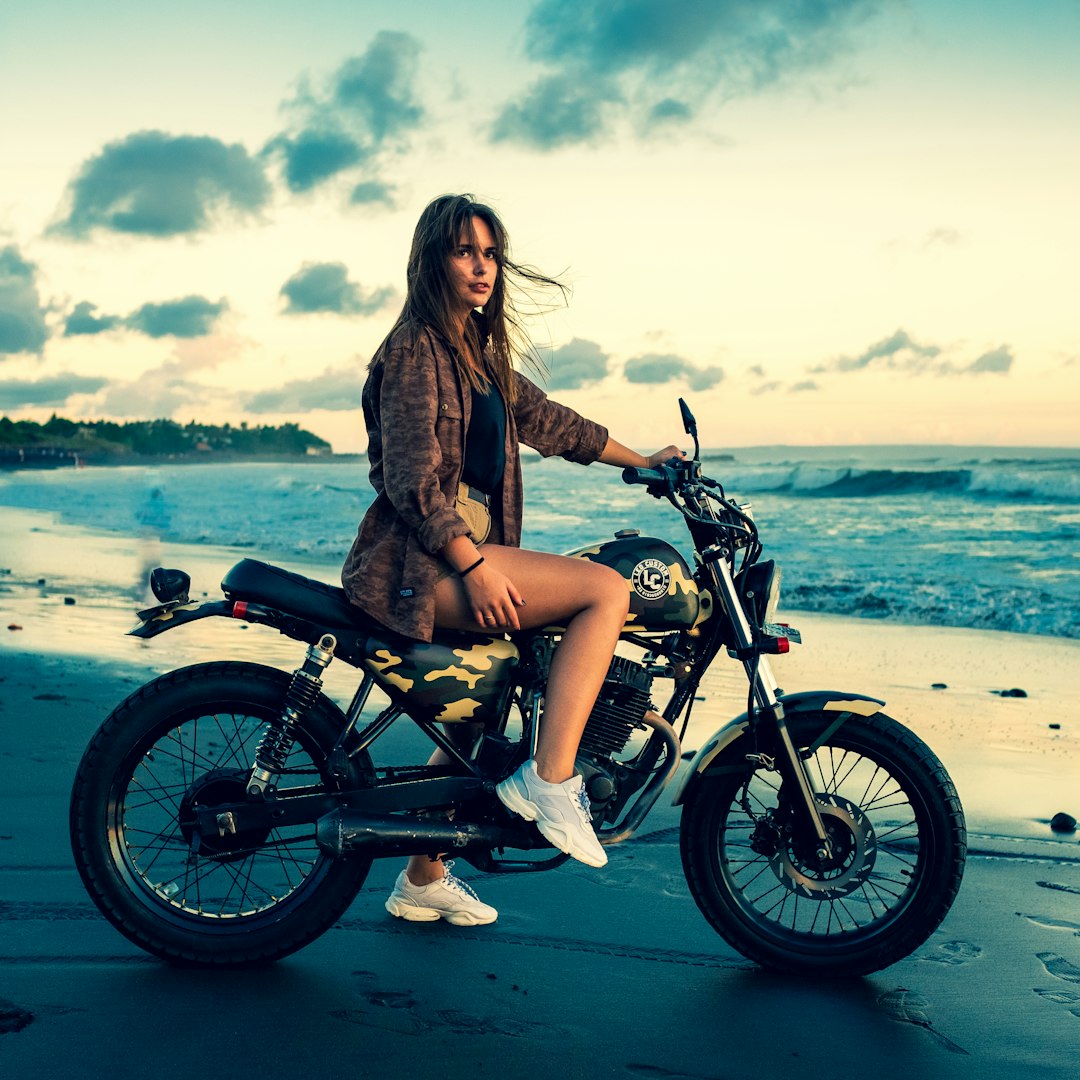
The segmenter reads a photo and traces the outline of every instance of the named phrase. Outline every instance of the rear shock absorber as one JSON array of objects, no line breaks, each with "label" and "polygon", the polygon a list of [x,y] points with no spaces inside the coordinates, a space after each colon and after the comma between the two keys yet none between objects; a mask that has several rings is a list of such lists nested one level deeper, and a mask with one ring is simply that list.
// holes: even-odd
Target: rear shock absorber
[{"label": "rear shock absorber", "polygon": [[333,658],[337,642],[333,635],[327,634],[309,648],[304,663],[294,672],[286,694],[281,716],[276,720],[268,723],[256,749],[255,758],[247,788],[248,796],[261,798],[275,791],[277,778],[284,768],[289,754],[294,744],[296,726],[317,699],[322,687],[322,674]]}]

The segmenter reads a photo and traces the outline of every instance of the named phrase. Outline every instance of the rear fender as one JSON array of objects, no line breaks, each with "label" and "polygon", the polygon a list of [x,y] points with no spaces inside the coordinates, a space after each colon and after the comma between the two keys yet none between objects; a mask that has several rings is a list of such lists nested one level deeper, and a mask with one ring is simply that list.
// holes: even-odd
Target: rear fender
[{"label": "rear fender", "polygon": [[[732,720],[708,739],[695,756],[691,770],[686,775],[673,800],[673,805],[681,805],[703,775],[746,771],[747,765],[743,753],[731,748],[746,734],[749,719],[745,712]],[[781,699],[786,720],[812,713],[835,714],[835,721],[827,727],[819,738],[819,743],[832,734],[853,715],[867,717],[878,713],[885,703],[878,699],[859,694],[830,691],[804,691],[785,696]]]},{"label": "rear fender", "polygon": [[207,617],[246,617],[242,614],[237,614],[236,609],[238,605],[230,601],[205,601],[185,604],[146,618],[128,632],[128,635],[146,639],[154,637],[167,631]]}]

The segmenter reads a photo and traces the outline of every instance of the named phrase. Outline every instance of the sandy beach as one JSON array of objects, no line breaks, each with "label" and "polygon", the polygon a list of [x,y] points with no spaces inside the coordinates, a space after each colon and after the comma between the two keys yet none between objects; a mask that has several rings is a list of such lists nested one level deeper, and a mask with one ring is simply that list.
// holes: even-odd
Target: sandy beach
[{"label": "sandy beach", "polygon": [[[47,514],[4,509],[0,522],[0,1074],[14,1080],[82,1075],[124,1078],[195,1069],[206,1078],[278,1075],[293,1069],[328,1078],[415,1075],[527,1077],[752,1078],[804,1073],[830,1079],[1075,1077],[1080,1058],[1080,834],[1050,829],[1055,813],[1080,814],[1080,642],[1025,635],[932,628],[787,611],[806,643],[776,663],[784,689],[843,689],[883,697],[887,712],[927,741],[951,772],[968,816],[970,857],[958,901],[940,929],[912,956],[871,977],[834,983],[766,974],[731,950],[705,923],[684,884],[678,849],[678,811],[664,797],[635,840],[614,849],[603,871],[570,863],[551,873],[514,878],[483,875],[460,863],[461,875],[501,912],[496,925],[471,929],[399,923],[382,910],[398,862],[378,862],[345,919],[310,947],[266,970],[217,974],[174,970],[139,951],[105,923],[81,888],[67,844],[67,800],[75,767],[90,736],[115,703],[158,672],[209,659],[253,659],[291,670],[302,650],[269,631],[214,619],[148,644],[124,636],[141,601],[136,577],[146,554],[192,573],[194,594],[214,593],[222,572],[243,553],[205,546],[141,552],[137,541],[60,526]],[[744,705],[745,685],[738,665],[714,668],[685,742],[691,752]],[[356,683],[349,668],[333,666],[326,690],[344,703]]]}]

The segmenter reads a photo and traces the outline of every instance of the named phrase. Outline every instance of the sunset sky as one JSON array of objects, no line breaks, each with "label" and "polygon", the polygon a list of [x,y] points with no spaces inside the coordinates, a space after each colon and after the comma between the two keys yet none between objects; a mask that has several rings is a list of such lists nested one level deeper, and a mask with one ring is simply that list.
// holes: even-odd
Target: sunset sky
[{"label": "sunset sky", "polygon": [[1052,0],[514,0],[480,6],[433,0],[186,1],[140,0],[6,0],[0,17],[0,414],[42,420],[51,415],[270,423],[294,420],[348,452],[365,448],[359,401],[365,366],[400,307],[408,242],[421,207],[443,191],[470,192],[495,206],[510,229],[514,254],[572,285],[570,303],[532,323],[552,395],[608,425],[618,439],[648,451],[679,437],[675,398],[688,397],[708,445],[915,443],[1080,446],[1080,1]]}]

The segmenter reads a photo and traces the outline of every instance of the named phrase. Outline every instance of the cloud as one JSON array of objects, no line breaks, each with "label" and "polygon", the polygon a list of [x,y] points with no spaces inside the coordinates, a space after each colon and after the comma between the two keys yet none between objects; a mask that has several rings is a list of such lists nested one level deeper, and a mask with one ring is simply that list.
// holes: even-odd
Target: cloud
[{"label": "cloud", "polygon": [[779,381],[768,381],[753,388],[749,391],[752,396],[760,396],[767,393],[772,392],[780,388],[781,384]]},{"label": "cloud", "polygon": [[394,206],[394,187],[381,181],[374,180],[360,182],[354,187],[350,195],[350,202],[355,205],[381,204],[390,207]]},{"label": "cloud", "polygon": [[585,339],[575,338],[554,351],[550,367],[551,372],[547,382],[551,390],[576,389],[605,377],[608,372],[608,354],[603,351],[597,343]]},{"label": "cloud", "polygon": [[228,305],[223,299],[215,303],[201,296],[191,295],[183,298],[158,304],[147,302],[124,320],[124,325],[153,338],[172,336],[180,338],[199,337],[210,333],[216,321],[227,309]]},{"label": "cloud", "polygon": [[812,374],[859,371],[868,369],[897,371],[912,374],[927,374],[941,376],[995,374],[1003,375],[1009,373],[1015,358],[1009,345],[1002,345],[981,355],[973,361],[965,363],[949,358],[938,345],[916,343],[905,330],[899,329],[891,335],[874,344],[856,357],[844,357],[810,368]]},{"label": "cloud", "polygon": [[818,383],[813,380],[803,380],[790,386],[788,392],[794,393],[818,391],[820,388]]},{"label": "cloud", "polygon": [[537,0],[525,22],[526,55],[549,69],[517,101],[506,104],[490,129],[493,141],[512,140],[543,149],[594,140],[610,130],[612,121],[626,115],[645,131],[659,122],[689,121],[711,95],[727,99],[752,94],[826,66],[849,47],[850,31],[882,5],[878,0],[724,0],[680,5],[675,15],[670,0]]},{"label": "cloud", "polygon": [[649,111],[649,119],[652,124],[680,122],[690,121],[693,117],[693,110],[686,102],[672,98],[666,98],[653,105]]},{"label": "cloud", "polygon": [[164,237],[201,232],[222,216],[255,214],[266,204],[271,190],[260,163],[251,157],[243,146],[204,136],[173,136],[161,131],[142,131],[107,145],[98,155],[86,161],[68,189],[66,216],[49,231],[82,240],[95,229],[151,237]]},{"label": "cloud", "polygon": [[367,315],[379,311],[395,298],[395,291],[390,287],[382,287],[365,292],[358,284],[349,280],[346,266],[338,262],[306,263],[281,287],[280,294],[286,298],[286,314],[299,314],[326,312],[353,315]]},{"label": "cloud", "polygon": [[97,408],[99,414],[105,416],[172,417],[183,407],[205,408],[208,400],[207,388],[192,380],[190,370],[176,361],[169,361],[129,382],[110,385]]},{"label": "cloud", "polygon": [[229,307],[224,299],[215,303],[201,296],[190,295],[180,299],[159,303],[146,303],[126,317],[115,315],[96,315],[97,307],[93,303],[84,301],[77,304],[65,321],[63,333],[65,337],[95,335],[121,328],[133,330],[153,338],[172,336],[178,338],[197,338],[211,333],[217,320]]},{"label": "cloud", "polygon": [[563,144],[590,142],[605,131],[605,106],[619,100],[619,93],[610,79],[590,79],[587,88],[578,76],[560,74],[540,79],[529,89],[520,102],[507,104],[492,125],[491,138],[494,142],[507,141],[524,143],[539,149],[550,149]]},{"label": "cloud", "polygon": [[302,131],[293,137],[280,144],[285,166],[284,176],[287,185],[293,192],[305,192],[341,171],[361,162],[366,155],[357,142],[342,132],[328,131]]},{"label": "cloud", "polygon": [[120,316],[108,315],[96,315],[97,307],[92,303],[84,301],[77,304],[65,320],[63,333],[64,337],[97,335],[120,327],[124,321]]},{"label": "cloud", "polygon": [[169,359],[128,382],[111,382],[94,407],[101,416],[174,417],[183,410],[191,415],[215,408],[235,407],[235,392],[203,384],[195,379],[198,372],[217,368],[247,346],[242,339],[216,335],[211,337],[177,338]]},{"label": "cloud", "polygon": [[37,285],[37,266],[23,257],[15,246],[9,245],[0,250],[0,356],[27,353],[40,355],[48,335],[45,319],[47,310],[41,303]]},{"label": "cloud", "polygon": [[285,106],[294,119],[287,130],[268,142],[264,154],[281,160],[284,182],[296,194],[309,191],[347,170],[360,169],[366,174],[353,190],[353,203],[388,202],[390,188],[376,177],[380,155],[403,147],[409,133],[421,124],[425,114],[414,89],[419,66],[420,45],[416,38],[403,32],[380,31],[362,56],[349,58],[333,73],[320,93],[303,84],[296,98]]},{"label": "cloud", "polygon": [[364,373],[361,366],[347,366],[342,368],[330,369],[317,377],[291,381],[278,388],[262,391],[251,396],[245,403],[245,408],[252,413],[289,413],[306,412],[319,409],[339,411],[357,409],[359,405]]},{"label": "cloud", "polygon": [[914,341],[906,331],[898,329],[891,335],[872,345],[856,357],[842,357],[829,363],[820,365],[811,369],[814,373],[863,370],[871,366],[907,370],[927,370],[934,366],[930,363],[940,355],[942,349],[933,345],[923,345]]},{"label": "cloud", "polygon": [[672,354],[645,354],[628,360],[624,370],[625,378],[632,383],[659,384],[681,378],[685,379],[692,390],[707,390],[721,382],[725,376],[723,369],[716,366],[699,368],[683,358]]},{"label": "cloud", "polygon": [[1010,347],[1005,344],[995,349],[983,354],[965,368],[961,369],[961,373],[970,374],[980,374],[984,373],[1007,374],[1015,360]]},{"label": "cloud", "polygon": [[950,247],[963,243],[965,237],[958,230],[948,227],[940,227],[932,230],[925,236],[922,247],[926,249],[939,245]]},{"label": "cloud", "polygon": [[5,380],[0,383],[0,409],[16,409],[27,406],[50,407],[62,406],[71,395],[95,392],[107,384],[107,379],[62,373],[57,375],[38,380]]}]

